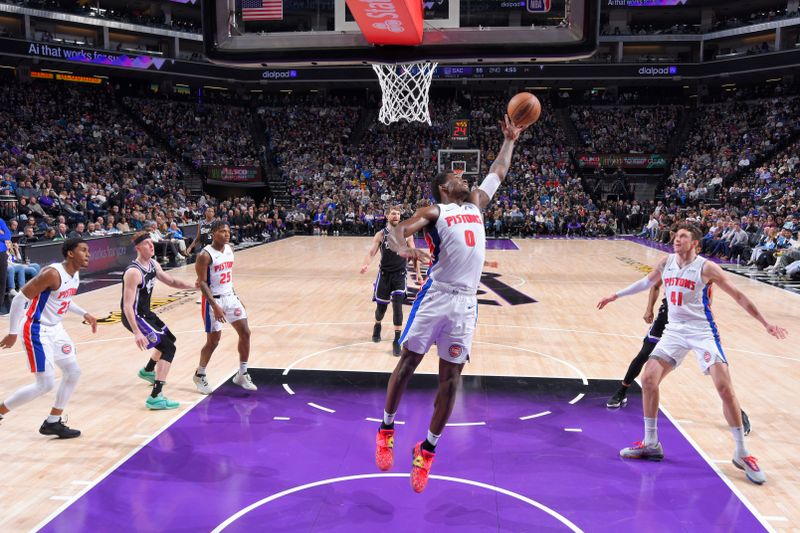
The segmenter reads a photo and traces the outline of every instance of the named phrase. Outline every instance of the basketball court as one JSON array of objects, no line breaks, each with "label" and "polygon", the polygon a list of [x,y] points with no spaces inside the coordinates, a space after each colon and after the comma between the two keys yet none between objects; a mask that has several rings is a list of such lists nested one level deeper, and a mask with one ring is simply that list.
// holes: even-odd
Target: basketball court
[{"label": "basketball court", "polygon": [[[714,309],[740,400],[754,426],[746,442],[769,476],[765,486],[753,486],[730,462],[733,446],[716,392],[691,359],[664,383],[659,427],[666,456],[662,463],[622,461],[617,450],[642,437],[641,405],[638,387],[625,407],[612,411],[604,406],[645,335],[644,294],[622,300],[600,312],[594,306],[601,297],[634,281],[665,252],[632,241],[543,239],[490,242],[486,256],[500,265],[483,273],[474,356],[467,366],[453,416],[440,441],[429,487],[419,496],[409,488],[410,448],[425,435],[435,391],[436,354],[427,355],[398,412],[395,465],[390,472],[380,473],[374,465],[374,443],[388,376],[398,360],[391,355],[391,339],[371,343],[374,304],[370,301],[376,266],[359,276],[359,261],[370,245],[370,238],[295,237],[237,252],[235,289],[247,307],[252,334],[251,373],[260,390],[250,393],[229,383],[237,364],[235,334],[228,325],[207,371],[215,392],[206,398],[197,393],[191,380],[205,337],[195,293],[156,286],[158,313],[177,335],[178,352],[165,391],[183,405],[176,411],[150,412],[143,406],[150,387],[135,375],[146,359],[118,320],[120,284],[80,293],[76,301],[103,321],[96,336],[70,315],[64,324],[76,342],[83,378],[68,409],[69,424],[83,431],[81,438],[62,442],[40,436],[36,431],[52,399],[49,395],[9,415],[0,426],[4,461],[2,530],[204,530],[337,531],[386,530],[607,531],[623,529],[674,530],[789,531],[800,527],[800,490],[793,453],[800,434],[795,390],[800,373],[794,340],[774,340],[724,293],[716,295]],[[736,275],[733,279],[773,321],[792,329],[800,320],[797,294]],[[9,392],[31,380],[22,351],[0,353],[4,366],[0,390]],[[170,271],[185,279],[195,279],[192,266]]]}]

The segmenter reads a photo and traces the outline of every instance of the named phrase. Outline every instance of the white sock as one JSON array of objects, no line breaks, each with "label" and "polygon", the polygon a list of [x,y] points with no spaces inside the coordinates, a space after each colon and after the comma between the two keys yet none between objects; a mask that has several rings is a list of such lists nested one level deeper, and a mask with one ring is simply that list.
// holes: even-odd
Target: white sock
[{"label": "white sock", "polygon": [[248,363],[246,362],[240,362],[239,374],[242,375],[246,374],[248,369]]},{"label": "white sock", "polygon": [[735,443],[736,447],[736,451],[735,453],[737,458],[745,457],[750,455],[745,446],[744,441],[744,429],[741,425],[740,427],[730,427],[730,430],[733,436]]},{"label": "white sock", "polygon": [[433,434],[429,429],[427,435],[427,440],[431,445],[436,446],[441,435],[442,434],[438,435]]},{"label": "white sock", "polygon": [[391,414],[385,411],[384,412],[383,419],[383,423],[388,426],[393,424],[395,417],[396,413],[391,413]]},{"label": "white sock", "polygon": [[657,418],[652,418],[644,417],[645,434],[644,443],[645,446],[653,446],[658,444],[657,425]]},{"label": "white sock", "polygon": [[60,416],[54,415],[48,415],[47,419],[46,420],[47,423],[54,423],[58,422],[61,418]]},{"label": "white sock", "polygon": [[196,373],[198,376],[202,376],[206,375],[206,367],[198,366],[197,369]]}]

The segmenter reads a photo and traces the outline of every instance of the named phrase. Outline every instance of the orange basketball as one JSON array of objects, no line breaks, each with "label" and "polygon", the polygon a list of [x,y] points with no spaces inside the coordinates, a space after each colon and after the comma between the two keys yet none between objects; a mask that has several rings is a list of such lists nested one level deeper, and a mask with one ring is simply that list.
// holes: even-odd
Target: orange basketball
[{"label": "orange basketball", "polygon": [[517,94],[509,101],[507,109],[508,115],[515,126],[522,127],[526,127],[534,123],[540,118],[541,112],[541,103],[535,95],[527,92],[522,92]]}]

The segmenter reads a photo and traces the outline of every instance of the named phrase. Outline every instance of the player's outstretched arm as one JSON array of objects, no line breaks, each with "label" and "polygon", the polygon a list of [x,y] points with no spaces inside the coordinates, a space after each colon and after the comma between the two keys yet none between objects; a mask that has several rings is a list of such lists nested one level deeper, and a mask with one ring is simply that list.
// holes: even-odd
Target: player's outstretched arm
[{"label": "player's outstretched arm", "polygon": [[603,309],[607,304],[617,300],[618,298],[638,293],[647,290],[658,282],[665,266],[667,257],[664,257],[654,269],[645,277],[617,292],[600,300],[597,305],[597,309]]},{"label": "player's outstretched arm", "polygon": [[9,314],[9,333],[0,342],[0,347],[5,348],[11,348],[15,343],[23,322],[24,321],[25,311],[30,305],[32,300],[46,290],[56,290],[60,286],[61,280],[59,273],[53,268],[47,267],[36,276],[24,285],[22,289],[14,298],[11,303]]},{"label": "player's outstretched arm", "polygon": [[171,287],[179,289],[195,289],[197,288],[195,284],[184,281],[174,277],[166,273],[157,262],[154,262],[156,271],[156,278],[160,281]]},{"label": "player's outstretched arm", "polygon": [[431,260],[431,256],[426,250],[419,248],[412,248],[408,246],[407,238],[412,237],[420,230],[431,224],[435,224],[439,216],[439,209],[437,205],[422,207],[416,211],[413,216],[398,224],[391,232],[388,241],[388,245],[390,249],[402,257],[408,259],[421,260],[426,262]]},{"label": "player's outstretched arm", "polygon": [[786,329],[777,325],[768,322],[755,305],[746,295],[731,283],[730,279],[724,271],[716,264],[708,261],[704,264],[703,271],[703,277],[709,282],[717,284],[721,289],[732,297],[738,304],[763,325],[769,334],[779,339],[783,339],[787,337],[788,333]]},{"label": "player's outstretched arm", "polygon": [[510,167],[514,144],[521,133],[525,128],[515,126],[506,114],[500,124],[504,137],[504,141],[493,163],[490,168],[489,173],[484,179],[479,188],[470,193],[470,202],[482,209],[488,205],[503,179],[504,179]]},{"label": "player's outstretched arm", "polygon": [[211,305],[216,320],[223,323],[226,321],[224,311],[214,298],[208,282],[208,269],[211,262],[211,257],[206,251],[202,251],[198,256],[195,264],[195,268],[197,276],[197,286],[205,297],[207,302]]},{"label": "player's outstretched arm", "polygon": [[367,255],[364,260],[360,269],[360,273],[363,274],[366,272],[372,259],[377,253],[380,247],[381,242],[382,238],[382,231],[375,234],[373,238]]}]

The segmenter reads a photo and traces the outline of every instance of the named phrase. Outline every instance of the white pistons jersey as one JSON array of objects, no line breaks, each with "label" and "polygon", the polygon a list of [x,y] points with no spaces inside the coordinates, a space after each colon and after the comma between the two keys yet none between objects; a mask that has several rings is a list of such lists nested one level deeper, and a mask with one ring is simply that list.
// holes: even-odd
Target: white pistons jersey
[{"label": "white pistons jersey", "polygon": [[436,282],[476,292],[479,285],[485,257],[485,233],[483,219],[480,209],[472,203],[459,204],[438,204],[440,213],[435,225],[427,227],[425,235],[433,256],[433,262],[428,272],[429,278]]},{"label": "white pistons jersey", "polygon": [[226,244],[223,251],[218,251],[211,245],[204,246],[204,250],[211,256],[212,261],[208,268],[207,281],[213,295],[217,296],[230,295],[234,293],[233,288],[233,279],[232,279],[234,260],[234,253],[230,245]]},{"label": "white pistons jersey", "polygon": [[37,323],[47,326],[54,326],[61,323],[69,308],[73,297],[77,292],[79,284],[79,274],[77,270],[73,277],[68,274],[61,263],[53,263],[48,267],[55,269],[59,274],[61,282],[58,288],[54,290],[48,289],[36,296],[30,303],[26,312],[26,329]]},{"label": "white pistons jersey", "polygon": [[694,326],[710,326],[712,329],[716,329],[711,311],[711,284],[706,284],[703,280],[702,274],[705,258],[698,256],[687,265],[680,268],[676,254],[669,254],[662,275],[662,279],[668,304],[668,324],[682,324]]}]

